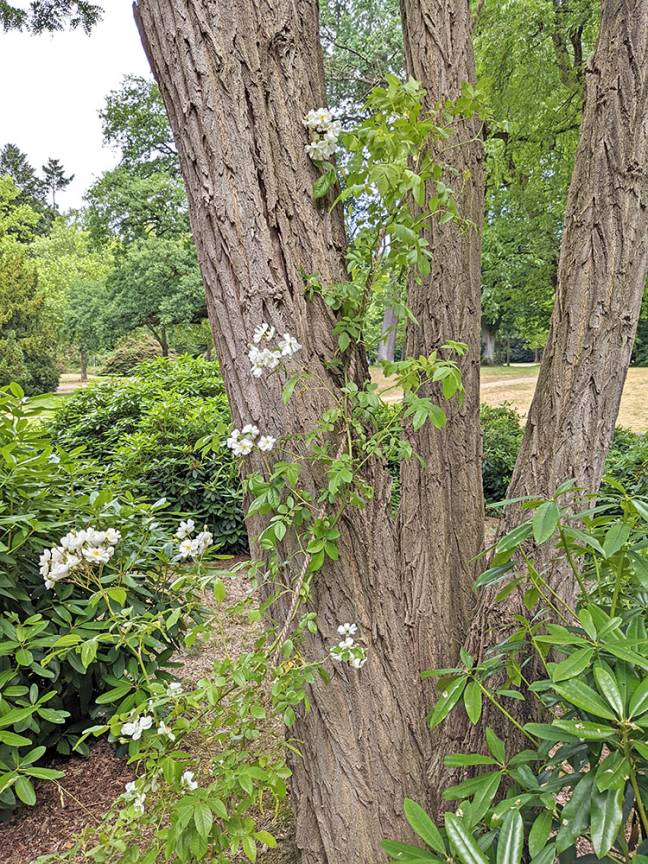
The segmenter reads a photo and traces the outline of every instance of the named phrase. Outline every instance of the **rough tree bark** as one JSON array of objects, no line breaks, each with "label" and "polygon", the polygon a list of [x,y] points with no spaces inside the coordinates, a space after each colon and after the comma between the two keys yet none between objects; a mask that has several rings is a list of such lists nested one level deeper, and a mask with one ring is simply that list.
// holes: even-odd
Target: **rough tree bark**
[{"label": "rough tree bark", "polygon": [[[469,351],[460,364],[466,393],[462,404],[456,399],[444,406],[449,420],[443,432],[426,428],[410,437],[415,451],[423,456],[423,462],[414,459],[402,464],[400,513],[402,577],[409,601],[408,620],[413,625],[422,669],[454,662],[473,602],[470,585],[476,574],[476,557],[483,547],[484,508],[481,480],[481,434],[479,418],[480,314],[480,260],[484,197],[483,150],[477,118],[458,123],[451,138],[436,155],[449,167],[445,181],[454,190],[460,214],[476,226],[462,231],[453,223],[430,222],[426,234],[432,252],[431,273],[422,283],[410,282],[407,302],[419,324],[407,327],[405,356],[425,355],[448,339],[466,342]],[[476,81],[468,0],[401,0],[407,71],[427,89],[430,108],[438,100],[458,97],[462,83]]]},{"label": "rough tree bark", "polygon": [[[330,312],[319,302],[305,302],[304,274],[315,273],[325,282],[344,277],[342,214],[314,204],[310,189],[316,173],[304,153],[306,134],[301,121],[307,111],[324,103],[317,0],[141,0],[135,10],[140,32],[171,121],[187,189],[191,221],[205,283],[210,320],[235,423],[255,422],[264,432],[280,435],[312,428],[329,403],[322,388],[310,387],[297,408],[282,405],[280,380],[252,378],[246,351],[256,325],[264,320],[297,336],[303,347],[298,363],[333,388],[340,386],[322,362],[333,353]],[[403,833],[402,802],[405,794],[425,801],[427,746],[417,666],[402,626],[402,585],[399,579],[399,549],[389,510],[389,480],[384,467],[373,465],[368,478],[375,488],[375,497],[365,510],[344,520],[340,561],[327,567],[314,579],[314,602],[323,636],[311,647],[320,657],[336,639],[335,626],[342,621],[357,621],[368,642],[369,659],[361,674],[337,670],[330,685],[313,687],[310,712],[299,719],[296,734],[304,757],[293,764],[298,844],[309,864],[366,864],[379,858],[379,840]],[[365,357],[357,355],[358,373],[366,371]]]},{"label": "rough tree bark", "polygon": [[[557,293],[549,336],[519,456],[507,497],[550,494],[561,481],[572,478],[587,491],[597,491],[614,426],[629,362],[648,268],[648,0],[604,0],[598,46],[585,71],[586,96],[580,141],[569,191],[559,265]],[[483,591],[465,646],[477,658],[504,636],[519,597],[497,605],[494,591]],[[480,728],[468,728],[459,716],[454,723],[446,724],[440,746],[448,752],[480,746]],[[569,597],[574,585],[560,567],[550,570],[554,588]],[[521,517],[518,510],[512,509],[505,519],[506,531]],[[437,766],[431,780],[437,789],[444,782],[442,766]]]}]

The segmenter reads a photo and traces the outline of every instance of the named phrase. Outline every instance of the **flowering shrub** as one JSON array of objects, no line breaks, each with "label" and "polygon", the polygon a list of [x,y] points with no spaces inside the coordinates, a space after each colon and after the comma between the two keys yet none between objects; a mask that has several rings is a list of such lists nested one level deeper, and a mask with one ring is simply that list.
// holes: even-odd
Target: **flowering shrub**
[{"label": "flowering shrub", "polygon": [[[18,801],[34,804],[33,778],[55,779],[62,775],[40,765],[50,749],[65,754],[71,752],[90,719],[104,719],[139,702],[142,685],[151,678],[169,678],[165,669],[172,652],[202,615],[198,594],[205,578],[179,570],[182,559],[178,539],[160,526],[161,505],[145,505],[106,490],[89,492],[84,486],[84,467],[65,451],[55,448],[41,426],[33,422],[18,385],[0,390],[0,485],[3,491],[0,512],[0,810],[10,810]],[[201,557],[211,543],[204,533],[191,558]]]},{"label": "flowering shrub", "polygon": [[196,452],[195,443],[209,431],[229,428],[230,414],[217,364],[198,358],[181,357],[174,361],[162,358],[142,364],[130,380],[98,383],[74,394],[61,405],[54,418],[52,431],[57,442],[68,448],[83,446],[87,454],[97,460],[97,470],[107,472],[117,484],[137,495],[153,501],[165,497],[174,511],[191,515],[202,524],[207,524],[217,544],[227,551],[235,551],[245,547],[247,539],[243,521],[240,485],[235,463],[225,448],[207,454]]},{"label": "flowering shrub", "polygon": [[[382,844],[392,859],[409,864],[438,861],[452,856],[463,864],[520,864],[521,860],[544,864],[559,860],[644,861],[648,847],[648,636],[646,625],[648,574],[648,500],[625,494],[602,498],[592,512],[575,514],[561,502],[563,494],[573,498],[574,489],[565,483],[552,499],[527,501],[534,515],[498,541],[491,565],[477,580],[477,586],[501,584],[500,597],[521,589],[528,617],[520,616],[512,623],[513,634],[479,663],[463,650],[458,667],[431,673],[439,678],[439,697],[428,718],[431,729],[441,724],[451,711],[464,709],[471,723],[478,723],[486,701],[525,738],[525,749],[511,752],[491,728],[486,731],[487,752],[447,754],[446,766],[479,772],[444,791],[444,800],[460,804],[445,816],[444,830],[440,830],[416,802],[406,801],[405,816],[427,848],[391,841]],[[539,545],[552,543],[581,590],[577,604],[573,607],[553,591],[544,577],[527,561],[523,544],[530,537]],[[506,707],[511,699],[533,699],[539,721],[520,725]],[[541,664],[546,676],[529,685],[525,672],[532,658]]]}]

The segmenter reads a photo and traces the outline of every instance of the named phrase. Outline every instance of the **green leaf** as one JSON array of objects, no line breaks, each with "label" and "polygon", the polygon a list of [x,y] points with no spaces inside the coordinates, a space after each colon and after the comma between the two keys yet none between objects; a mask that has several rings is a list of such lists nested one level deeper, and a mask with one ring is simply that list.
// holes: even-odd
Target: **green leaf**
[{"label": "green leaf", "polygon": [[243,850],[247,858],[254,864],[257,856],[256,843],[253,837],[248,835],[243,837],[242,843]]},{"label": "green leaf", "polygon": [[524,843],[524,830],[522,818],[518,810],[513,808],[506,816],[500,830],[497,846],[497,855],[496,860],[497,864],[520,864]]},{"label": "green leaf", "polygon": [[467,677],[463,677],[454,680],[441,694],[428,718],[428,724],[431,730],[441,723],[456,704],[461,696],[467,681]]},{"label": "green leaf", "polygon": [[463,823],[458,817],[451,813],[445,813],[445,827],[452,848],[463,864],[488,864],[487,859],[478,845],[472,836],[466,829]]},{"label": "green leaf", "polygon": [[624,790],[623,788],[601,793],[595,790],[592,795],[591,812],[591,835],[592,843],[596,856],[600,858],[607,854],[612,847],[622,827],[623,821],[623,806]]},{"label": "green leaf", "polygon": [[313,185],[313,196],[316,200],[324,197],[335,183],[336,181],[336,173],[334,168],[332,168],[318,178]]},{"label": "green leaf", "polygon": [[531,535],[533,529],[531,521],[527,521],[513,529],[498,541],[495,551],[499,553],[507,552],[515,548]]},{"label": "green leaf", "polygon": [[437,862],[440,860],[433,856],[423,848],[416,847],[410,844],[402,843],[397,841],[383,840],[380,845],[383,850],[394,860],[408,864],[428,864],[428,862]]},{"label": "green leaf", "polygon": [[485,734],[486,740],[490,751],[500,764],[504,763],[506,758],[505,753],[505,746],[503,742],[490,727],[487,727]]},{"label": "green leaf", "polygon": [[572,680],[559,685],[557,683],[553,688],[557,694],[571,704],[593,715],[609,720],[616,720],[615,715],[603,701],[597,692],[583,682],[578,680]]},{"label": "green leaf", "polygon": [[629,525],[619,520],[611,526],[606,533],[602,546],[605,558],[609,558],[619,551],[623,545],[627,542],[630,534],[630,529]]},{"label": "green leaf", "polygon": [[446,857],[447,853],[442,837],[437,827],[430,817],[420,805],[411,799],[405,799],[404,804],[404,813],[409,824],[418,836],[431,848],[438,852],[442,857]]},{"label": "green leaf", "polygon": [[98,644],[95,640],[91,640],[84,643],[81,648],[81,661],[86,670],[96,657]]},{"label": "green leaf", "polygon": [[558,682],[572,678],[582,673],[588,666],[592,658],[594,652],[594,648],[586,647],[578,650],[569,655],[567,658],[554,666],[551,672],[553,680]]},{"label": "green leaf", "polygon": [[554,720],[553,726],[564,731],[573,736],[582,740],[601,741],[605,740],[611,737],[616,733],[615,729],[606,725],[582,720]]},{"label": "green leaf", "polygon": [[464,690],[463,696],[464,704],[467,715],[472,724],[478,724],[482,711],[482,692],[477,682],[471,679]]},{"label": "green leaf", "polygon": [[32,743],[30,739],[16,733],[7,731],[0,731],[0,743],[4,744],[11,747],[15,747],[28,746]]},{"label": "green leaf", "polygon": [[486,813],[489,810],[502,782],[502,774],[499,772],[489,775],[488,782],[483,784],[474,795],[470,804],[470,815],[472,824],[476,824]]},{"label": "green leaf", "polygon": [[209,836],[213,822],[213,815],[211,810],[204,801],[198,801],[194,803],[193,818],[196,828],[201,837],[206,838]]},{"label": "green leaf", "polygon": [[36,796],[34,788],[30,780],[23,776],[21,776],[16,781],[13,788],[18,798],[25,804],[32,807],[36,802]]},{"label": "green leaf", "polygon": [[463,767],[478,766],[482,765],[487,766],[491,766],[496,764],[495,760],[490,757],[479,754],[449,754],[444,759],[444,765],[447,767]]},{"label": "green leaf", "polygon": [[599,663],[596,663],[593,670],[594,678],[598,688],[601,693],[612,707],[618,718],[623,718],[623,699],[618,685],[614,676],[606,667]]},{"label": "green leaf", "polygon": [[628,711],[629,718],[637,717],[644,713],[648,708],[648,678],[644,678],[634,692],[630,700]]},{"label": "green leaf", "polygon": [[552,501],[547,501],[540,506],[536,511],[533,517],[532,523],[534,540],[538,544],[542,544],[551,537],[558,525],[560,518],[560,511],[557,505]]},{"label": "green leaf", "polygon": [[627,759],[618,752],[614,751],[608,755],[598,767],[596,771],[596,784],[598,791],[603,792],[612,789],[623,788],[629,775],[629,764]]},{"label": "green leaf", "polygon": [[533,859],[540,853],[547,843],[551,830],[553,822],[552,813],[548,810],[544,810],[538,815],[533,824],[529,833],[528,841],[529,853]]},{"label": "green leaf", "polygon": [[556,837],[556,851],[560,854],[573,844],[578,837],[582,834],[588,824],[591,798],[594,780],[593,772],[588,772],[579,781],[574,788],[570,799],[562,809],[560,821],[560,828]]}]

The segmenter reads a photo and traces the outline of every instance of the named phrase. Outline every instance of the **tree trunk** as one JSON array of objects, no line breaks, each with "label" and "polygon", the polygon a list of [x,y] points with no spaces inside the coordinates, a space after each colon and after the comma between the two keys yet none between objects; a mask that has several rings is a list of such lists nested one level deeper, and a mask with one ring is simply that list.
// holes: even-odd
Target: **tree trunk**
[{"label": "tree trunk", "polygon": [[80,381],[84,383],[88,381],[88,353],[87,349],[82,347],[80,350]]},{"label": "tree trunk", "polygon": [[496,365],[496,329],[483,322],[482,321],[481,330],[482,358],[482,364],[489,366]]},{"label": "tree trunk", "polygon": [[381,337],[377,354],[377,361],[393,362],[395,354],[398,320],[393,308],[389,306],[385,306],[381,330]]},{"label": "tree trunk", "polygon": [[[284,405],[281,398],[282,373],[268,379],[252,377],[247,352],[255,326],[264,320],[301,341],[298,363],[333,389],[340,385],[324,362],[333,355],[332,313],[321,301],[304,299],[304,274],[316,273],[324,283],[344,279],[344,235],[341,211],[314,203],[310,190],[316,173],[303,151],[308,139],[301,121],[308,110],[324,103],[324,86],[316,0],[221,0],[140,0],[135,16],[172,124],[188,195],[190,215],[206,288],[209,317],[235,424],[254,422],[265,432],[278,436],[312,429],[331,402],[323,387],[310,387],[296,404]],[[425,800],[428,744],[416,662],[404,631],[398,543],[390,515],[388,475],[382,466],[371,465],[366,474],[376,493],[363,512],[351,513],[343,522],[340,560],[316,574],[312,588],[321,634],[306,648],[320,658],[336,640],[337,623],[356,620],[368,643],[369,660],[360,673],[335,669],[330,685],[318,684],[310,692],[311,707],[290,734],[300,740],[303,758],[295,760],[293,783],[297,816],[297,843],[309,864],[363,864],[380,859],[380,839],[403,834],[402,803],[406,795]],[[358,352],[355,362],[359,378],[366,374],[366,359]]]},{"label": "tree trunk", "polygon": [[[598,46],[585,71],[586,99],[580,139],[568,197],[558,273],[558,289],[548,339],[522,445],[507,497],[551,494],[558,484],[571,477],[588,492],[597,492],[615,423],[634,339],[648,267],[648,7],[648,0],[605,0]],[[505,636],[521,600],[516,594],[498,605],[494,599],[497,589],[481,592],[477,614],[471,626],[465,648],[478,659]],[[459,715],[442,730],[440,746],[446,753],[480,746],[480,729],[468,726]],[[574,594],[573,582],[559,566],[549,572],[554,589],[569,597]],[[506,531],[520,520],[520,510],[511,508],[503,522]],[[438,763],[432,777],[436,789],[445,783],[444,770]],[[502,726],[489,711],[483,722]],[[523,712],[529,708],[518,701],[514,705]]]},{"label": "tree trunk", "polygon": [[[452,160],[444,181],[454,190],[460,215],[477,227],[464,232],[454,223],[428,222],[426,236],[432,252],[431,273],[422,283],[410,281],[408,303],[419,326],[407,325],[405,356],[427,354],[448,339],[466,342],[469,351],[460,364],[466,393],[464,401],[454,400],[444,406],[449,420],[443,432],[425,426],[418,434],[410,433],[412,446],[424,459],[404,462],[401,469],[401,530],[402,578],[409,604],[408,622],[414,629],[421,668],[453,663],[472,607],[471,583],[476,573],[475,558],[483,547],[484,512],[481,479],[481,433],[479,421],[480,313],[480,259],[484,198],[483,152],[477,119],[457,123],[454,134],[438,155],[440,161]],[[462,82],[475,80],[470,14],[467,0],[401,0],[407,71],[427,89],[430,108],[437,100],[458,97]],[[432,186],[428,195],[437,194]]]}]

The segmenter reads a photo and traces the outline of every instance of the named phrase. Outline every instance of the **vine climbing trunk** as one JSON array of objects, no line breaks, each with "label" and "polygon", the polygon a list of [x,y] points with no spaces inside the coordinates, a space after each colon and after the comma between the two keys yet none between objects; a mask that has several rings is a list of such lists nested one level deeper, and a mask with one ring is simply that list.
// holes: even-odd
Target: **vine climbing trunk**
[{"label": "vine climbing trunk", "polygon": [[[301,118],[324,100],[317,0],[139,0],[134,14],[169,116],[187,190],[192,230],[196,239],[216,348],[236,425],[252,422],[273,436],[305,432],[318,423],[340,383],[324,362],[333,355],[332,314],[322,301],[305,299],[304,274],[316,274],[324,282],[343,280],[345,239],[341,212],[314,203],[311,193],[315,172],[304,152],[307,136]],[[363,864],[380,859],[380,838],[403,834],[402,803],[406,795],[425,800],[427,749],[417,665],[404,632],[398,542],[390,514],[389,479],[383,465],[370,465],[366,478],[375,492],[365,509],[343,518],[339,561],[328,564],[314,579],[313,596],[321,633],[307,648],[320,658],[336,640],[336,624],[356,620],[368,644],[368,662],[361,672],[337,668],[330,684],[313,687],[310,709],[290,732],[300,743],[302,758],[295,759],[293,785],[297,822],[297,843],[309,864]],[[282,373],[269,379],[252,377],[247,348],[256,326],[263,321],[294,334],[302,345],[298,363],[327,387],[308,387],[296,406],[281,402]],[[366,360],[360,351],[354,359],[358,378],[366,373]]]},{"label": "vine climbing trunk", "polygon": [[[410,281],[407,302],[417,322],[407,326],[405,356],[427,355],[449,339],[465,342],[469,350],[460,363],[466,398],[446,404],[447,424],[441,432],[426,427],[411,436],[412,445],[423,461],[413,459],[401,465],[401,501],[400,516],[403,581],[409,602],[408,621],[415,628],[420,668],[453,665],[473,605],[471,584],[476,574],[476,557],[483,548],[484,511],[481,478],[481,434],[479,416],[480,312],[480,260],[484,197],[483,150],[478,119],[456,120],[451,138],[439,146],[434,159],[447,166],[444,181],[453,190],[460,216],[473,226],[464,230],[455,222],[429,221],[426,234],[432,256],[430,275],[422,281]],[[475,83],[470,9],[467,0],[401,0],[407,72],[426,88],[428,107],[460,95],[463,82]],[[427,199],[439,195],[435,183],[428,183]]]},{"label": "vine climbing trunk", "polygon": [[[597,49],[585,68],[586,96],[579,144],[568,197],[559,264],[557,293],[548,339],[522,445],[507,496],[550,495],[563,480],[573,479],[588,492],[597,492],[614,427],[631,354],[648,267],[648,0],[604,0]],[[477,658],[504,636],[520,601],[517,594],[497,605],[494,590],[481,592],[479,605],[466,642],[467,650]],[[468,749],[479,744],[479,728],[468,728],[459,718],[446,729],[440,746],[447,751]],[[548,573],[555,590],[570,598],[575,587],[561,567],[553,567]],[[512,507],[505,519],[506,531],[520,519],[520,511]],[[432,779],[439,788],[443,767],[438,763]]]}]

